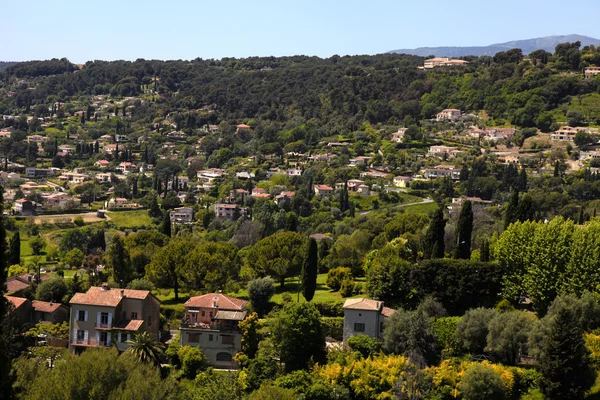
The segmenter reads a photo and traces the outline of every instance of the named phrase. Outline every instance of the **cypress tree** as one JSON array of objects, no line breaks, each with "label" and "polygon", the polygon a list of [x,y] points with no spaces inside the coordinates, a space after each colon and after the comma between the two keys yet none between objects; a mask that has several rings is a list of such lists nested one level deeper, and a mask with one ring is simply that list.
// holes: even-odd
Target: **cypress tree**
[{"label": "cypress tree", "polygon": [[559,168],[560,164],[558,160],[555,163],[554,168],[554,172],[553,176],[555,177],[559,177],[560,175],[560,170]]},{"label": "cypress tree", "polygon": [[517,221],[518,219],[519,195],[518,190],[514,190],[512,194],[511,198],[505,212],[504,225],[504,229],[506,230],[510,224]]},{"label": "cypress tree", "polygon": [[425,235],[424,256],[425,259],[436,258],[443,258],[445,254],[445,245],[444,241],[446,220],[444,219],[444,215],[442,207],[438,207],[430,216],[430,223]]},{"label": "cypress tree", "polygon": [[520,170],[516,185],[517,189],[521,191],[526,191],[527,189],[527,175],[526,170],[524,167]]},{"label": "cypress tree", "polygon": [[471,251],[471,241],[473,225],[473,215],[471,202],[467,200],[463,204],[457,225],[456,240],[457,238],[454,254],[454,258],[459,259],[470,259]]},{"label": "cypress tree", "polygon": [[8,266],[20,264],[20,234],[18,229],[11,239],[9,245],[9,255]]},{"label": "cypress tree", "polygon": [[96,141],[94,147],[94,151],[97,155],[99,152],[99,143],[100,142]]},{"label": "cypress tree", "polygon": [[148,213],[151,218],[157,218],[163,215],[158,204],[157,198],[158,197],[154,196],[151,203]]},{"label": "cypress tree", "polygon": [[584,225],[585,221],[585,218],[583,206],[579,208],[581,209],[580,210],[579,214],[578,223],[580,225]]},{"label": "cypress tree", "polygon": [[517,211],[516,216],[516,220],[521,222],[530,221],[534,221],[536,218],[536,210],[535,205],[531,197],[527,194],[521,198],[518,203]]},{"label": "cypress tree", "polygon": [[301,274],[302,284],[302,293],[307,302],[313,299],[316,288],[318,269],[318,246],[315,239],[311,238],[308,243],[307,256],[303,266]]},{"label": "cypress tree", "polygon": [[480,249],[480,262],[489,262],[490,258],[490,249],[489,242],[486,238],[481,242]]},{"label": "cypress tree", "polygon": [[167,236],[167,237],[171,237],[171,228],[170,213],[166,210],[163,215],[163,219],[161,224],[159,228],[160,233],[161,233]]},{"label": "cypress tree", "polygon": [[589,352],[585,345],[583,337],[583,331],[576,313],[568,307],[562,307],[551,321],[549,331],[543,342],[540,358],[540,371],[543,377],[540,386],[543,393],[550,399],[583,399],[587,390],[591,387],[595,379],[595,373],[590,363]]}]

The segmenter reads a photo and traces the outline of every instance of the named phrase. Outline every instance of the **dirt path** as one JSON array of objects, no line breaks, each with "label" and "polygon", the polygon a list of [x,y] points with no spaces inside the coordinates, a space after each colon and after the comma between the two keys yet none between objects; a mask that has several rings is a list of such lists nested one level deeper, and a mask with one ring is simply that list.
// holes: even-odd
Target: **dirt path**
[{"label": "dirt path", "polygon": [[[414,205],[425,204],[433,203],[434,202],[431,198],[426,198],[421,201],[422,202],[417,202],[402,204],[390,207],[388,208],[393,210],[394,209],[401,208]],[[380,211],[378,210],[366,210],[368,211],[363,211],[359,212],[359,215],[366,215],[374,211]],[[383,208],[379,210],[384,210],[387,208]]]},{"label": "dirt path", "polygon": [[95,222],[106,221],[110,220],[109,216],[105,214],[105,218],[99,218],[96,212],[88,212],[90,213],[68,214],[46,215],[35,216],[33,221],[37,224],[44,222],[50,223],[54,223],[57,221],[64,221],[68,218],[72,223],[75,217],[79,217],[83,218],[84,222],[89,223]]}]

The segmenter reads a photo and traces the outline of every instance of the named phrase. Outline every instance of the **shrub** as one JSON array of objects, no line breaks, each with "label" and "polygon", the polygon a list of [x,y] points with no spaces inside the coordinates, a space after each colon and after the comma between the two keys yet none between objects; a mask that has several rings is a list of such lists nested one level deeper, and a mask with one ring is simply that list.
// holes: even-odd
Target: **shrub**
[{"label": "shrub", "polygon": [[497,311],[502,313],[503,312],[513,311],[515,309],[513,305],[507,299],[503,299],[497,303],[496,307],[495,307]]},{"label": "shrub", "polygon": [[503,400],[507,398],[507,391],[500,376],[491,366],[484,364],[473,364],[466,372],[460,384],[460,389],[465,400],[478,400],[482,399],[493,400]]},{"label": "shrub", "polygon": [[198,373],[205,370],[208,366],[208,360],[205,354],[199,349],[195,347],[188,346],[184,346],[179,349],[177,354],[180,360],[184,376],[189,379],[194,379]]},{"label": "shrub", "polygon": [[354,281],[353,281],[349,279],[345,279],[342,283],[342,285],[340,289],[340,293],[342,297],[348,297],[352,296],[354,289]]},{"label": "shrub", "polygon": [[273,278],[268,277],[251,280],[248,284],[248,291],[249,299],[254,310],[261,317],[267,313],[269,301],[275,292]]},{"label": "shrub", "polygon": [[358,335],[350,337],[347,342],[350,349],[359,353],[365,358],[371,356],[378,354],[381,350],[381,342],[378,340],[370,337],[366,335]]},{"label": "shrub", "polygon": [[81,216],[77,216],[79,217],[74,218],[73,222],[76,226],[80,227],[85,225],[85,223],[82,217]]},{"label": "shrub", "polygon": [[130,282],[127,286],[127,288],[131,289],[140,290],[146,290],[150,291],[154,290],[154,286],[152,282],[146,279],[142,278],[140,279],[135,279]]},{"label": "shrub", "polygon": [[341,267],[337,267],[330,270],[327,276],[326,285],[334,291],[338,291],[341,287],[344,280],[353,278],[352,277],[350,268]]}]

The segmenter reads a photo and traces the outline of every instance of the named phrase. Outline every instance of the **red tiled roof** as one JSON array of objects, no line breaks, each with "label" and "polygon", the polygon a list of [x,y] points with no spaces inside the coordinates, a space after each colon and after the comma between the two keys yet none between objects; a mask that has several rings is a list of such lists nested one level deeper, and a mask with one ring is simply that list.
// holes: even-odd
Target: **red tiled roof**
[{"label": "red tiled roof", "polygon": [[23,298],[11,296],[6,296],[4,297],[14,305],[15,309],[17,309],[29,301],[27,298]]},{"label": "red tiled roof", "polygon": [[218,293],[211,293],[190,298],[183,306],[189,307],[212,308],[216,305],[216,307],[222,310],[243,311],[244,306],[248,303],[248,301],[235,298]]},{"label": "red tiled roof", "polygon": [[144,290],[122,289],[110,289],[106,290],[101,287],[90,287],[87,293],[76,293],[70,301],[73,304],[82,304],[112,307],[116,307],[120,302],[123,297],[143,300],[149,296],[151,292]]},{"label": "red tiled roof", "polygon": [[114,329],[132,331],[137,331],[140,329],[144,322],[143,320],[120,320],[114,327]]},{"label": "red tiled roof", "polygon": [[12,279],[7,280],[6,285],[7,289],[7,293],[10,294],[15,293],[28,287],[29,287],[30,284],[22,281],[21,280],[16,278],[12,278]]},{"label": "red tiled roof", "polygon": [[354,298],[352,299],[347,299],[342,307],[345,309],[368,310],[380,310],[384,302],[369,299],[365,298]]},{"label": "red tiled roof", "polygon": [[387,317],[389,317],[395,313],[395,310],[391,308],[387,307],[383,307],[381,313],[383,315]]},{"label": "red tiled roof", "polygon": [[32,302],[32,306],[35,311],[47,313],[52,313],[64,305],[60,303],[52,302],[48,302],[33,300]]}]

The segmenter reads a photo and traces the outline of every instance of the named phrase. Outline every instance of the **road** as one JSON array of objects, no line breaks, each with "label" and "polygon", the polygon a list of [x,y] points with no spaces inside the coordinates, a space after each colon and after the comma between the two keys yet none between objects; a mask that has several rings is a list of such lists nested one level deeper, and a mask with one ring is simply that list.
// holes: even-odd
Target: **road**
[{"label": "road", "polygon": [[[387,209],[396,209],[414,205],[425,204],[433,203],[434,201],[433,200],[429,198],[425,198],[422,202],[417,202],[402,204],[390,207]],[[359,215],[366,215],[374,211],[380,211],[378,210],[366,210],[368,211],[363,211],[359,212]],[[379,210],[385,210],[385,208],[383,208]]]}]

